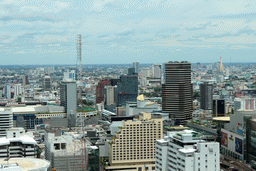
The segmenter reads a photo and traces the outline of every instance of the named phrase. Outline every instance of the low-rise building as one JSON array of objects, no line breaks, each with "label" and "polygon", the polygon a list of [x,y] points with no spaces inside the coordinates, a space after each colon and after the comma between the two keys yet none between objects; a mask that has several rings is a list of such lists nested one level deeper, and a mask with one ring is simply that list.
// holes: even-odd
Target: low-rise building
[{"label": "low-rise building", "polygon": [[0,138],[0,158],[5,158],[24,157],[30,157],[34,158],[36,155],[36,146],[37,142],[31,137],[26,135],[24,128],[11,128],[6,130],[6,137]]}]

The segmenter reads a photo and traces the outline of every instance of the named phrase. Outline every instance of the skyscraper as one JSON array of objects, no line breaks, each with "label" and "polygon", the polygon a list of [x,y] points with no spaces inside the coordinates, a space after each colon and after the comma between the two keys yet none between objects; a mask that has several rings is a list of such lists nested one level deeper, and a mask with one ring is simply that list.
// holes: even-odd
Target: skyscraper
[{"label": "skyscraper", "polygon": [[60,105],[65,107],[65,113],[66,111],[69,122],[69,126],[75,126],[76,115],[77,107],[77,87],[76,82],[70,82],[72,81],[66,82],[68,81],[62,81],[60,84]]},{"label": "skyscraper", "polygon": [[15,84],[14,87],[14,98],[16,98],[22,94],[23,94],[23,93],[22,89],[21,84]]},{"label": "skyscraper", "polygon": [[162,65],[160,64],[154,64],[153,70],[154,74],[153,72],[153,78],[161,78],[162,76]]},{"label": "skyscraper", "polygon": [[133,68],[129,68],[128,71],[128,75],[124,75],[120,76],[120,79],[118,83],[117,84],[117,106],[122,106],[126,105],[127,100],[128,101],[132,101],[136,102],[137,101],[138,91],[138,76],[136,72],[135,74],[135,69]]},{"label": "skyscraper", "polygon": [[190,63],[186,61],[178,62],[176,61],[174,62],[171,61],[165,64],[165,84],[162,85],[162,111],[165,113],[169,113],[169,117],[180,122],[176,122],[176,124],[185,124],[185,120],[191,119],[192,111],[192,95],[191,72],[191,63]]},{"label": "skyscraper", "polygon": [[11,89],[10,85],[6,84],[8,85],[5,85],[4,90],[4,94],[6,98],[7,99],[11,99]]},{"label": "skyscraper", "polygon": [[108,85],[110,85],[109,81],[110,80],[107,79],[99,81],[98,85],[96,87],[96,104],[98,103],[102,103],[100,102],[104,101],[104,87]]},{"label": "skyscraper", "polygon": [[45,76],[44,79],[44,91],[50,91],[51,89],[51,80],[50,76]]},{"label": "skyscraper", "polygon": [[135,73],[138,73],[139,71],[139,62],[133,62],[133,68],[135,68]]},{"label": "skyscraper", "polygon": [[200,108],[205,110],[209,110],[212,109],[213,93],[213,86],[212,84],[208,84],[208,82],[204,82],[206,83],[200,85]]},{"label": "skyscraper", "polygon": [[23,85],[28,85],[28,76],[27,75],[23,75],[22,81],[23,83]]}]

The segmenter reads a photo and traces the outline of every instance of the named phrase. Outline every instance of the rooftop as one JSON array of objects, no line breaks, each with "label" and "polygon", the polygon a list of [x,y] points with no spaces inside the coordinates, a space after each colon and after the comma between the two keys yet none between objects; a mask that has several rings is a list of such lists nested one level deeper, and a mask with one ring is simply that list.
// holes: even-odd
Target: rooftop
[{"label": "rooftop", "polygon": [[[15,166],[12,164],[18,164],[20,167],[22,171],[31,171],[37,169],[45,170],[46,169],[50,166],[50,164],[47,160],[31,158],[10,158],[8,162],[6,161],[3,160],[5,159],[0,159],[0,165]],[[1,166],[0,169],[1,171]]]}]

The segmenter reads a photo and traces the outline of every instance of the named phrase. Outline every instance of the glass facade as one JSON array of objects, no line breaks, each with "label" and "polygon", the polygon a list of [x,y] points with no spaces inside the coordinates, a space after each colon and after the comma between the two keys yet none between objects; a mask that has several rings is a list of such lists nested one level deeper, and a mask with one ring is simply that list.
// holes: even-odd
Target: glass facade
[{"label": "glass facade", "polygon": [[97,147],[93,146],[94,147],[88,147],[87,151],[88,153],[88,169],[86,170],[95,171],[99,171],[100,169],[99,170],[100,162],[99,153],[99,149]]}]

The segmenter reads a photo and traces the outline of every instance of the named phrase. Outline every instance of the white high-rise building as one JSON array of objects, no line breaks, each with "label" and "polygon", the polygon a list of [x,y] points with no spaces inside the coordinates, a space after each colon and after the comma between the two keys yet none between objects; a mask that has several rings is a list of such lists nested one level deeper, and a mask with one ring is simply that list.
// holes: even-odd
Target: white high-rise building
[{"label": "white high-rise building", "polygon": [[220,161],[219,142],[206,142],[202,140],[198,133],[194,131],[190,130],[186,130],[178,132],[168,132],[166,137],[160,140],[156,140],[155,151],[156,167],[156,171],[171,171],[175,170],[180,171],[220,171]]},{"label": "white high-rise building", "polygon": [[6,98],[7,99],[11,99],[11,89],[10,85],[6,84],[8,85],[5,85],[4,90],[5,93],[4,94]]},{"label": "white high-rise building", "polygon": [[135,73],[138,73],[139,71],[139,62],[133,62],[133,68],[135,68]]},{"label": "white high-rise building", "polygon": [[0,137],[5,137],[6,135],[6,130],[13,127],[13,114],[11,110],[7,111],[6,109],[5,111],[1,111],[0,114]]},{"label": "white high-rise building", "polygon": [[105,92],[104,90],[105,96],[105,103],[106,105],[110,105],[115,103],[115,88],[118,88],[115,86],[105,86]]},{"label": "white high-rise building", "polygon": [[142,68],[142,77],[145,78],[150,77],[150,69],[148,68]]},{"label": "white high-rise building", "polygon": [[21,84],[15,84],[14,87],[14,97],[16,98],[21,95],[23,94],[23,92]]},{"label": "white high-rise building", "polygon": [[153,70],[153,78],[161,78],[162,76],[162,65],[160,64],[154,64],[153,68],[152,66]]}]

